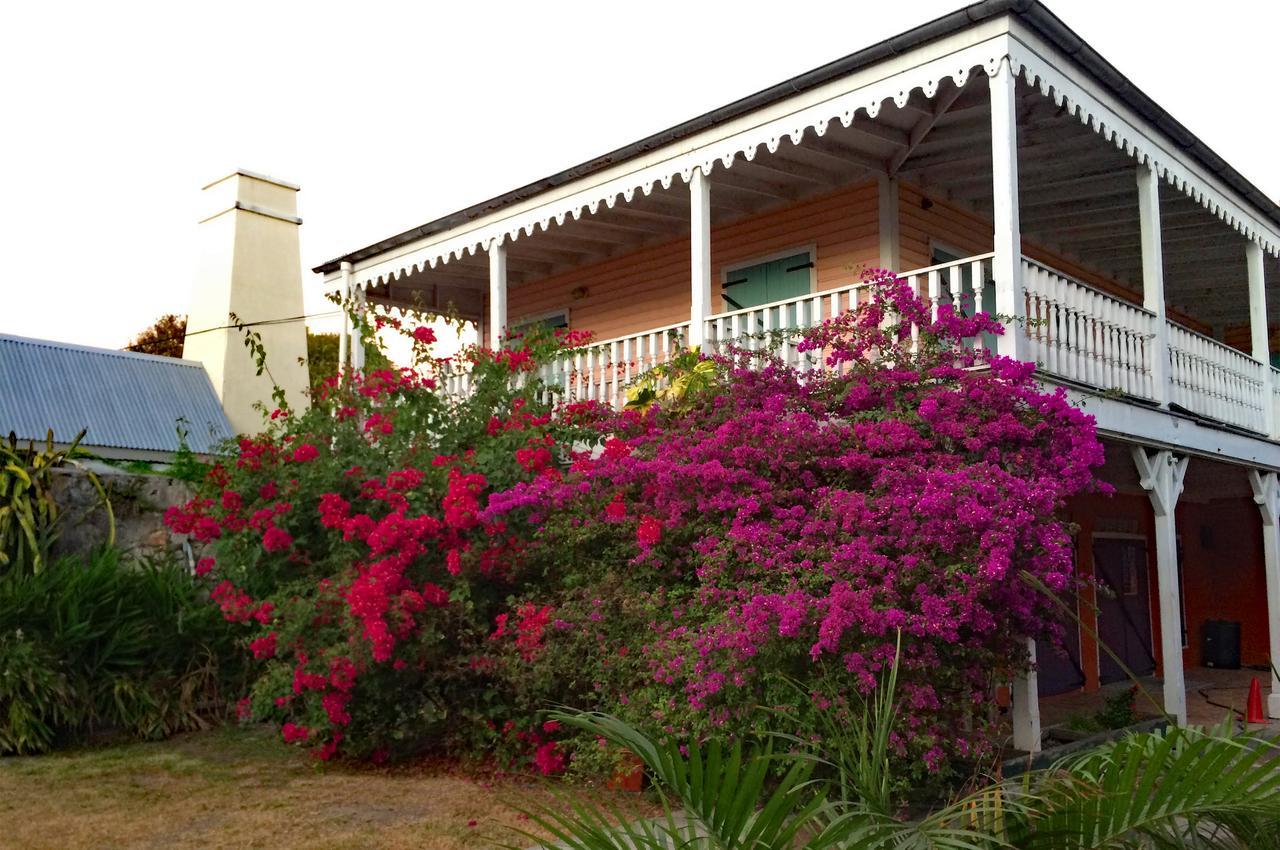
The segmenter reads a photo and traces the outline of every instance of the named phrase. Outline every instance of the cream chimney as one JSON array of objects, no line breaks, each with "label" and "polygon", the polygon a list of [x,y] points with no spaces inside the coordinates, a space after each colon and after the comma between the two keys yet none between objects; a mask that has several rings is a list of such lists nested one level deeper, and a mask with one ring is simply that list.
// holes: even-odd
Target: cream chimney
[{"label": "cream chimney", "polygon": [[[239,433],[254,434],[263,428],[262,414],[253,408],[256,401],[272,410],[272,380],[285,390],[288,403],[296,409],[306,408],[307,369],[299,360],[307,355],[299,240],[296,195],[300,187],[241,169],[203,187],[204,212],[200,221],[200,253],[183,354],[184,358],[200,361],[206,368],[232,427]],[[244,343],[245,334],[232,326],[231,313],[261,336],[270,375],[257,376],[254,358]]]}]

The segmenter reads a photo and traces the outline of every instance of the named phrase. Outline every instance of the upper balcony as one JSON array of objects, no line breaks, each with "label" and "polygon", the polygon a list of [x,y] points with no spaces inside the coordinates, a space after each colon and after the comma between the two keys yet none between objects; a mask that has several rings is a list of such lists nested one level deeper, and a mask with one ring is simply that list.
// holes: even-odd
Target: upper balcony
[{"label": "upper balcony", "polygon": [[[1278,371],[1231,346],[1083,282],[1025,255],[1021,260],[1026,319],[1009,327],[1046,379],[1154,408],[1160,404],[1159,381],[1166,381],[1171,409],[1252,435],[1280,438],[1274,427],[1280,419],[1280,378],[1271,379]],[[732,346],[750,349],[774,344],[785,361],[799,369],[824,368],[820,356],[796,350],[796,333],[853,309],[869,297],[866,284],[855,283],[808,294],[714,314],[704,319],[703,346],[717,352]],[[665,362],[690,341],[689,321],[636,331],[590,344],[570,358],[547,369],[543,377],[572,400],[594,400],[619,406],[625,403],[627,387],[642,373]],[[993,254],[988,252],[906,272],[900,275],[932,305],[957,304],[968,314],[991,295]],[[1156,367],[1158,328],[1162,320],[1168,340],[1164,377]],[[466,377],[458,374],[451,389],[463,392]],[[978,344],[993,345],[994,340],[978,340]]]},{"label": "upper balcony", "polygon": [[852,304],[863,267],[886,267],[906,276],[935,301],[966,296],[982,309],[1012,317],[1012,331],[996,342],[1002,353],[1039,362],[1045,377],[1068,386],[1110,433],[1178,446],[1195,428],[1200,449],[1259,461],[1262,451],[1280,468],[1280,447],[1263,441],[1277,434],[1271,353],[1280,323],[1280,304],[1267,283],[1280,281],[1280,210],[1152,105],[1076,65],[1077,57],[1014,15],[981,21],[885,58],[850,61],[841,73],[756,98],[322,266],[332,286],[352,286],[387,305],[452,310],[475,322],[489,342],[532,321],[567,325],[603,339],[560,376],[576,395],[617,401],[627,380],[680,344],[716,345],[773,328],[810,325]]}]

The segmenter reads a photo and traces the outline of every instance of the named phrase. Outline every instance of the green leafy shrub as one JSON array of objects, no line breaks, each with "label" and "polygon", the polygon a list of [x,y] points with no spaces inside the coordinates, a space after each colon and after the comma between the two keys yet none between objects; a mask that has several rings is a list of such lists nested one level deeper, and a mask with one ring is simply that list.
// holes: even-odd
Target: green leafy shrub
[{"label": "green leafy shrub", "polygon": [[0,581],[0,753],[32,753],[101,733],[116,733],[150,740],[203,726],[242,688],[243,663],[230,628],[208,603],[205,595],[182,566],[161,560],[130,562],[108,549],[83,560],[69,558],[57,561],[35,575],[10,575]]},{"label": "green leafy shrub", "polygon": [[551,838],[522,833],[538,847],[613,850],[641,847],[695,847],[703,850],[825,848],[844,850],[1083,850],[1272,848],[1280,831],[1280,747],[1274,737],[1236,732],[1229,721],[1215,731],[1176,727],[1124,737],[1011,780],[975,779],[973,787],[924,802],[903,798],[890,742],[907,727],[897,705],[897,659],[882,674],[873,693],[852,699],[855,710],[846,729],[830,726],[823,735],[775,732],[758,737],[714,735],[704,740],[652,736],[609,714],[553,712],[552,719],[636,754],[663,802],[661,817],[634,821],[613,807],[567,793],[551,804],[538,804],[528,814]]},{"label": "green leafy shrub", "polygon": [[9,432],[7,442],[0,443],[0,575],[38,572],[46,566],[50,549],[57,538],[63,514],[52,493],[55,470],[66,468],[79,468],[97,491],[108,516],[108,546],[114,542],[115,526],[110,502],[100,481],[92,471],[81,467],[80,459],[92,456],[78,446],[86,433],[83,429],[66,448],[55,448],[54,433],[50,430],[44,447],[38,448],[33,440],[24,447],[20,445],[15,433]]}]

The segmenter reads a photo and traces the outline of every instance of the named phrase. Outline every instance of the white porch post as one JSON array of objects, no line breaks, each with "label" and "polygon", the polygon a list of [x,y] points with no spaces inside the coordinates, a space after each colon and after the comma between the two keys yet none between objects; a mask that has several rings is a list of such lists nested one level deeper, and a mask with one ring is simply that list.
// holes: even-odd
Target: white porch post
[{"label": "white porch post", "polygon": [[489,310],[488,327],[489,347],[495,350],[501,346],[502,336],[507,327],[507,257],[505,244],[500,244],[495,240],[488,248],[490,269],[489,274]]},{"label": "white porch post", "polygon": [[1137,169],[1144,307],[1155,315],[1150,359],[1155,400],[1163,407],[1167,407],[1172,399],[1172,387],[1170,378],[1169,327],[1166,316],[1159,192],[1159,179],[1149,164],[1141,164]]},{"label": "white porch post", "polygon": [[879,264],[881,268],[901,272],[900,261],[899,187],[898,179],[881,173],[878,178],[878,219],[879,241]]},{"label": "white porch post", "polygon": [[1038,694],[1038,679],[1034,667],[1036,663],[1036,647],[1034,639],[1026,639],[1030,668],[1028,672],[1016,678],[1013,683],[1011,696],[1012,710],[1013,742],[1015,749],[1032,753],[1041,751],[1041,729]]},{"label": "white porch post", "polygon": [[1280,676],[1275,671],[1280,665],[1280,477],[1274,472],[1261,472],[1250,469],[1249,476],[1254,498],[1262,515],[1266,590],[1268,611],[1269,653],[1272,666],[1270,693],[1267,706],[1267,713],[1270,718],[1280,719]]},{"label": "white porch post", "polygon": [[[351,366],[354,371],[363,371],[365,366],[365,350],[362,329],[359,325],[353,327],[351,338]],[[362,287],[356,286],[354,292],[353,301],[355,310],[363,322],[364,321],[366,301],[365,291]]]},{"label": "white porch post", "polygon": [[704,344],[706,319],[710,315],[711,289],[711,274],[710,189],[709,184],[700,167],[694,167],[690,181],[691,221],[691,304],[689,342],[690,346],[699,346]]},{"label": "white porch post", "polygon": [[995,310],[1008,324],[1004,334],[998,338],[998,354],[1025,360],[1026,344],[1026,329],[1022,325],[1026,311],[1023,291],[1018,179],[1016,111],[1016,76],[1010,68],[1008,58],[1000,60],[996,74],[989,77],[991,114],[994,244],[993,274],[995,283]]},{"label": "white porch post", "polygon": [[1273,437],[1277,436],[1277,424],[1273,399],[1274,375],[1270,366],[1269,335],[1269,325],[1266,295],[1266,283],[1262,249],[1258,243],[1250,240],[1246,246],[1246,255],[1248,276],[1252,356],[1262,365],[1263,383],[1263,405],[1266,433]]},{"label": "white porch post", "polygon": [[350,262],[344,261],[340,264],[342,285],[340,290],[341,302],[341,331],[339,335],[338,370],[339,376],[348,369],[348,354],[351,323],[348,303],[352,293],[352,272],[353,268]]},{"label": "white porch post", "polygon": [[1175,511],[1178,499],[1182,491],[1188,460],[1185,456],[1180,457],[1167,450],[1160,450],[1150,453],[1142,447],[1136,446],[1131,449],[1141,485],[1147,492],[1154,511],[1160,620],[1160,640],[1162,649],[1164,706],[1166,713],[1183,726],[1188,721],[1183,664],[1183,650],[1181,629],[1182,611],[1178,571]]}]

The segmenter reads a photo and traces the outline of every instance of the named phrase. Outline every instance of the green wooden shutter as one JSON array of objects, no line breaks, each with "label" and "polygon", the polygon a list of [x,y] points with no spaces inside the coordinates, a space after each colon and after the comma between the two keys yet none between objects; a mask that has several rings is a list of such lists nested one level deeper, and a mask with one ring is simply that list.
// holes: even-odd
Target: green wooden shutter
[{"label": "green wooden shutter", "polygon": [[[775,260],[729,271],[723,290],[726,311],[731,311],[750,308],[773,302],[810,294],[812,261],[810,253],[806,251]],[[773,327],[796,324],[796,312],[793,306],[787,312],[788,316],[782,317],[776,309],[770,321]]]}]

